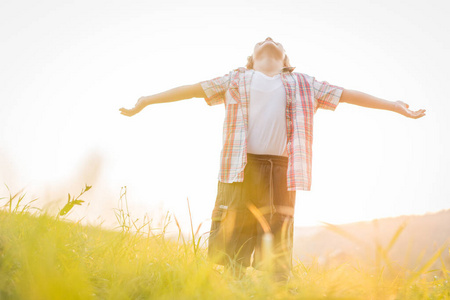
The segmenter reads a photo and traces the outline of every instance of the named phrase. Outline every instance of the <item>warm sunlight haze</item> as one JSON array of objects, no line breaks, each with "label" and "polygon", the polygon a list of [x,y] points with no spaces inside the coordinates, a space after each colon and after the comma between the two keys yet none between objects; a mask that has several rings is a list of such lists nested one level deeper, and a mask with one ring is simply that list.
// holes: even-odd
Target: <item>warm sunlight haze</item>
[{"label": "warm sunlight haze", "polygon": [[[168,214],[171,220],[164,233],[181,241],[179,231],[199,237],[209,231],[212,211],[216,199],[224,114],[224,105],[208,106],[204,99],[196,98],[170,103],[150,105],[133,117],[121,116],[119,108],[132,108],[140,97],[218,77],[245,65],[256,43],[269,37],[283,44],[295,72],[303,73],[346,89],[361,91],[386,100],[407,102],[412,110],[426,109],[426,116],[418,119],[407,118],[394,112],[339,103],[335,111],[321,109],[315,114],[311,190],[296,192],[294,256],[305,264],[297,267],[304,286],[326,276],[329,281],[310,295],[330,293],[334,279],[341,276],[340,270],[334,269],[324,276],[314,265],[333,266],[325,257],[330,254],[344,261],[348,252],[363,258],[368,248],[364,238],[372,238],[372,228],[377,242],[377,274],[397,270],[388,257],[404,259],[417,273],[402,285],[409,287],[434,264],[447,276],[448,263],[437,259],[442,252],[448,257],[448,248],[438,248],[448,241],[450,198],[450,101],[447,88],[450,77],[450,6],[445,0],[417,1],[299,1],[130,1],[6,1],[0,2],[0,191],[0,214],[0,267],[4,249],[17,251],[7,243],[24,235],[12,224],[26,224],[59,250],[71,245],[61,265],[74,267],[73,278],[83,278],[85,269],[75,267],[83,249],[95,249],[82,261],[100,273],[112,274],[107,264],[127,265],[129,257],[142,259],[135,265],[138,272],[154,263],[167,271],[165,260],[155,261],[146,251],[149,242],[134,242],[134,236],[126,235],[125,242],[112,247],[124,255],[119,262],[116,254],[100,255],[102,247],[119,237],[102,230],[121,225],[122,232],[132,232],[124,224],[130,220],[124,213],[118,220],[118,209],[125,197],[130,214],[141,222],[150,219],[160,235]],[[153,249],[153,254],[177,262],[192,248],[194,253],[178,266],[194,268],[183,264],[203,256],[201,246],[182,240],[186,252],[166,243],[163,235],[153,236],[168,252]],[[47,210],[56,218],[34,220],[26,218],[12,205],[23,194],[22,206],[37,198],[31,205]],[[415,249],[407,256],[392,246],[398,242],[402,250],[410,249],[410,239],[419,234],[427,246],[423,260],[414,261]],[[103,225],[92,232],[71,227],[70,236],[58,238],[66,225],[58,223],[63,217],[81,224]],[[79,297],[107,297],[106,289],[90,290],[82,279]],[[443,234],[434,243],[421,231],[422,223]],[[236,296],[240,287],[235,286],[225,297],[245,298],[264,295],[247,291]],[[16,249],[35,249],[39,243],[30,233],[28,241]],[[183,294],[165,294],[156,290],[141,294],[150,297],[178,297]],[[336,233],[358,243],[358,249],[343,241],[333,240]],[[157,277],[163,287],[174,280],[175,268],[169,277]],[[362,286],[375,284],[367,273]],[[189,298],[212,296],[208,294],[197,295],[192,287]],[[367,222],[375,219],[387,219],[374,227]],[[38,269],[44,274],[61,263]],[[183,273],[174,282],[187,280],[189,273]],[[92,186],[79,200],[75,197],[88,186]],[[40,230],[47,227],[58,232],[53,235]],[[32,294],[18,294],[20,299],[32,299]],[[212,277],[198,275],[198,283]],[[46,295],[46,283],[42,281],[42,295]],[[406,227],[402,216],[411,216]],[[18,272],[21,281],[14,284],[28,284]],[[132,280],[124,275],[117,282]],[[127,290],[127,297],[139,297]],[[96,265],[91,265],[90,255],[95,258]],[[43,254],[54,250],[42,247]],[[356,222],[343,228],[334,226]],[[200,270],[209,268],[199,262]],[[105,286],[115,286],[111,279]],[[24,261],[35,261],[32,255]],[[0,285],[0,298],[5,295]],[[49,276],[57,281],[60,275]]]},{"label": "warm sunlight haze", "polygon": [[[446,115],[449,104],[442,89],[449,78],[449,40],[446,33],[450,25],[444,16],[448,10],[443,1],[423,7],[419,2],[413,2],[406,8],[399,3],[350,1],[317,3],[281,1],[273,11],[268,3],[258,4],[259,9],[251,9],[253,2],[217,6],[201,2],[186,7],[183,1],[176,4],[113,3],[107,6],[99,3],[79,2],[75,4],[52,2],[41,4],[6,1],[1,4],[1,76],[3,87],[0,92],[3,108],[0,112],[0,179],[14,190],[23,189],[37,197],[55,200],[85,183],[93,185],[90,218],[100,215],[117,201],[121,186],[127,186],[132,207],[138,211],[172,211],[185,223],[186,197],[190,198],[197,223],[208,220],[215,199],[224,107],[209,107],[201,98],[150,107],[131,119],[119,115],[118,108],[133,106],[139,97],[160,92],[179,85],[191,84],[223,75],[233,69],[244,65],[256,41],[269,36],[282,42],[296,70],[345,88],[359,90],[385,99],[406,101],[414,109],[427,108],[427,117],[417,120],[407,119],[391,112],[372,110],[340,103],[335,112],[319,110],[315,117],[312,191],[297,193],[296,225],[316,225],[320,222],[343,223],[407,214],[421,214],[449,208],[450,181],[449,164],[450,123]],[[260,22],[270,12],[280,12],[272,23]]]}]

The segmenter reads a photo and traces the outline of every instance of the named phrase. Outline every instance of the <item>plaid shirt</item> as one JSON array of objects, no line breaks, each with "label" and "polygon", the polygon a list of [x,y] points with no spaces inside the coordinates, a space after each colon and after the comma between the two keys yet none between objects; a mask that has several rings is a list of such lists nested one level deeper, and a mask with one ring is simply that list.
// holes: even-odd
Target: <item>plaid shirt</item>
[{"label": "plaid shirt", "polygon": [[[310,190],[311,184],[312,151],[313,131],[313,116],[318,108],[335,110],[344,88],[332,85],[325,81],[321,82],[306,74],[292,72],[294,68],[284,68],[280,75],[286,91],[287,152],[289,160],[288,164],[287,179],[288,190]],[[225,104],[226,113],[223,128],[223,148],[221,152],[221,159],[219,175],[219,181],[226,183],[239,182],[244,181],[244,171],[247,161],[247,145],[249,94],[252,77],[255,71],[242,68],[238,68],[221,77],[201,82],[202,87],[207,97],[205,99],[208,105]]]}]

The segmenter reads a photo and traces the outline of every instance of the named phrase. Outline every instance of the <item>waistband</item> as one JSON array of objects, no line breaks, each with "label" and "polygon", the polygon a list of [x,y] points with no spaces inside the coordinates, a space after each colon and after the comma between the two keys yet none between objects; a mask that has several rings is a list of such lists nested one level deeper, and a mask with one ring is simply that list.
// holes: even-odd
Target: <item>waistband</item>
[{"label": "waistband", "polygon": [[263,154],[265,155],[257,154],[247,153],[247,162],[253,162],[251,161],[257,162],[268,161],[268,162],[272,161],[273,163],[280,164],[288,164],[288,157],[284,156],[270,155]]}]

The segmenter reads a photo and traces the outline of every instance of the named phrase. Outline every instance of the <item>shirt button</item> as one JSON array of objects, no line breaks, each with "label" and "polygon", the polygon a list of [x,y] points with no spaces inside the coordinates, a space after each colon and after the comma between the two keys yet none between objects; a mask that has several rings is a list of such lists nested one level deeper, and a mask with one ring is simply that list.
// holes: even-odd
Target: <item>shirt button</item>
[{"label": "shirt button", "polygon": [[292,125],[292,121],[289,121],[289,125]]}]

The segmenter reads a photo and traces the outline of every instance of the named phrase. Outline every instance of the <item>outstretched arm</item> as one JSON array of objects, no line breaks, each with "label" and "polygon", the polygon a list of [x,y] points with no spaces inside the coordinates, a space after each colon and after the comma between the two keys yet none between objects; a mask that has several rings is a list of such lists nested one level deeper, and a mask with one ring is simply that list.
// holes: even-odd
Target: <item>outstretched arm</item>
[{"label": "outstretched arm", "polygon": [[186,99],[195,98],[205,98],[206,96],[199,82],[197,84],[181,86],[176,88],[174,88],[158,94],[148,96],[140,97],[134,107],[130,109],[120,108],[121,114],[127,116],[132,116],[140,112],[144,108],[148,105],[152,104],[173,102]]},{"label": "outstretched arm", "polygon": [[379,109],[388,110],[401,114],[407,117],[416,119],[421,117],[425,115],[425,109],[421,109],[416,111],[409,110],[409,105],[401,101],[397,101],[393,102],[389,101],[379,98],[357,91],[344,89],[339,102],[343,102],[366,107],[371,108]]}]

